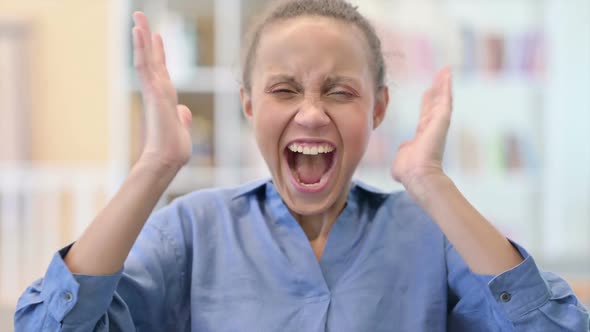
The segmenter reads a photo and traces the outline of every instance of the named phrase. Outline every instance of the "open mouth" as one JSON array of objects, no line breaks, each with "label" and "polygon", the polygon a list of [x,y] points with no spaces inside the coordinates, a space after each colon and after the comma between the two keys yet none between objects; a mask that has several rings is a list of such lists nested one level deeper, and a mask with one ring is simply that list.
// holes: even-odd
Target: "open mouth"
[{"label": "open mouth", "polygon": [[285,154],[294,185],[301,191],[308,192],[316,192],[322,190],[326,185],[329,179],[335,161],[336,149],[332,144],[323,142],[317,143],[304,143],[290,143],[285,149]]}]

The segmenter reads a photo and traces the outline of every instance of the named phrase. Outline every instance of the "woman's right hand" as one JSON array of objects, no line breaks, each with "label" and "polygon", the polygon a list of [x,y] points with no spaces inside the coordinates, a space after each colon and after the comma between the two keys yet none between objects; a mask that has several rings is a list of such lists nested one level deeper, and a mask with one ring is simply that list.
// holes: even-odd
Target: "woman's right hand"
[{"label": "woman's right hand", "polygon": [[145,110],[146,134],[145,144],[139,161],[157,166],[178,169],[188,162],[191,155],[191,145],[190,128],[192,117],[190,110],[184,105],[179,105],[177,93],[167,70],[162,37],[157,33],[152,34],[147,18],[143,12],[134,12],[133,17],[135,24],[132,31],[133,37],[134,66],[140,82],[143,102]]},{"label": "woman's right hand", "polygon": [[177,171],[188,161],[191,155],[191,141],[189,130],[192,117],[189,109],[185,106],[177,104],[177,94],[166,69],[164,50],[161,37],[157,34],[152,35],[145,15],[139,11],[133,14],[135,25],[133,29],[134,63],[140,81],[146,121],[146,142],[141,156],[116,194],[95,218],[68,252],[64,259],[68,267],[72,273],[91,275],[109,275],[121,270],[130,251],[145,223],[160,198],[175,176]]}]

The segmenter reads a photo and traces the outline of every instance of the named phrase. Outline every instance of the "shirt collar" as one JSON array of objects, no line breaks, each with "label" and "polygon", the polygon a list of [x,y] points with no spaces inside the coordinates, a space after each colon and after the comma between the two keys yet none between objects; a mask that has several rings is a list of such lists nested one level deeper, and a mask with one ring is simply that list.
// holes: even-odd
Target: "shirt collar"
[{"label": "shirt collar", "polygon": [[[265,198],[271,210],[275,216],[275,222],[280,223],[288,223],[291,221],[295,222],[295,220],[271,181],[267,180],[265,188]],[[359,189],[357,181],[353,180],[350,186],[347,197],[346,205],[338,218],[345,218],[356,213],[358,206],[358,199]]]},{"label": "shirt collar", "polygon": [[376,196],[386,196],[390,194],[390,192],[383,191],[383,190],[368,184],[359,180],[352,179],[354,180],[352,182],[354,187],[361,189],[367,193],[372,194]]},{"label": "shirt collar", "polygon": [[[280,197],[271,182],[271,177],[265,177],[260,179],[254,180],[238,187],[232,197],[234,199],[246,195],[259,192],[261,190],[265,189],[266,194],[271,197],[274,196]],[[352,179],[347,204],[352,204],[355,200],[351,200],[351,195],[354,195],[356,190],[361,190],[373,196],[383,198],[391,194],[359,180]]]},{"label": "shirt collar", "polygon": [[271,178],[270,177],[266,177],[261,179],[260,179],[249,182],[238,187],[235,192],[231,199],[233,199],[246,195],[257,192],[263,188],[264,188],[266,184],[270,182]]}]

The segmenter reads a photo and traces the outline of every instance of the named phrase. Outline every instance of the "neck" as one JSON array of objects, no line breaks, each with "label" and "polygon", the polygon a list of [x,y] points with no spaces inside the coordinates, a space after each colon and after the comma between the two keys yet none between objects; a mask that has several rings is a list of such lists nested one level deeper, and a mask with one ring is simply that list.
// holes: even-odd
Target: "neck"
[{"label": "neck", "polygon": [[349,190],[350,190],[350,183],[343,192],[339,196],[334,204],[326,210],[316,214],[306,215],[298,214],[292,211],[291,212],[302,228],[309,240],[312,241],[323,238],[326,239],[331,229],[341,212],[345,208]]}]

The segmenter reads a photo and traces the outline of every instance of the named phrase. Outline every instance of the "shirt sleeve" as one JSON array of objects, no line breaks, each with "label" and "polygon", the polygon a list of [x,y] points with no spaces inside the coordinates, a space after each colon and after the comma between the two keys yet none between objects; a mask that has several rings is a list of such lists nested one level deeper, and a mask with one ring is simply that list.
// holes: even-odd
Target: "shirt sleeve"
[{"label": "shirt sleeve", "polygon": [[447,241],[446,250],[449,290],[449,331],[549,331],[590,332],[590,322],[588,312],[574,294],[567,282],[554,274],[540,271],[533,258],[518,244],[511,242],[524,259],[519,265],[499,275],[484,275],[472,273],[454,247]]},{"label": "shirt sleeve", "polygon": [[19,299],[15,315],[15,331],[134,331],[138,330],[145,331],[177,330],[176,322],[187,321],[181,318],[179,308],[183,304],[185,284],[183,267],[185,261],[180,246],[180,239],[174,237],[171,231],[162,225],[166,213],[158,213],[144,226],[129,255],[122,270],[112,275],[96,276],[72,274],[63,260],[72,245],[64,248],[55,254],[44,277],[38,280],[28,287]]}]

